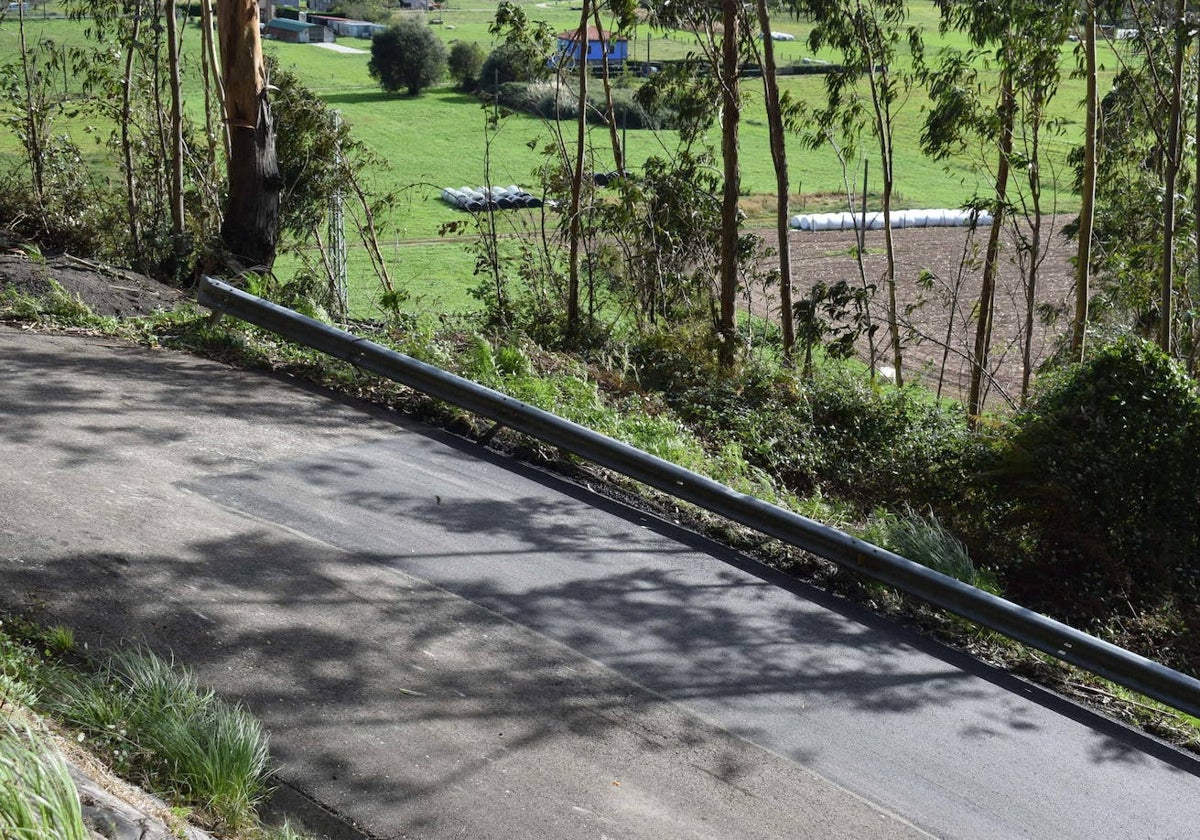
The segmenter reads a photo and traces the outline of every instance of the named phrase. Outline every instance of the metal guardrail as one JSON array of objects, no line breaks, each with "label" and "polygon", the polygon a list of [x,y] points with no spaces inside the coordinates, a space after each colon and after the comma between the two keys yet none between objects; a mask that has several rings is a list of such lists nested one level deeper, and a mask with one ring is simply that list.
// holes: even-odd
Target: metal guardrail
[{"label": "metal guardrail", "polygon": [[705,509],[875,579],[1188,714],[1200,718],[1200,682],[1194,678],[815,521],[753,497],[589,429],[389,349],[261,299],[213,278],[203,277],[197,294],[201,305],[241,319],[462,408],[567,451]]}]

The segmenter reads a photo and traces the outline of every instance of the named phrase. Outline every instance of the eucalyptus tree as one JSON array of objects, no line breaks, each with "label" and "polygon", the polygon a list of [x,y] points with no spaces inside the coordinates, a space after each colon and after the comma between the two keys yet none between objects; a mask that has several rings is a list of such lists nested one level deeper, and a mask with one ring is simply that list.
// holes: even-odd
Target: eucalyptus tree
[{"label": "eucalyptus tree", "polygon": [[616,131],[607,56],[615,34],[612,27],[606,32],[602,25],[601,8],[606,7],[612,12],[616,26],[621,30],[630,27],[635,20],[633,0],[582,0],[579,26],[574,35],[574,49],[577,53],[578,93],[576,144],[569,211],[569,245],[568,268],[567,331],[569,338],[574,338],[578,331],[580,316],[580,253],[582,242],[583,185],[587,166],[587,124],[589,108],[588,86],[590,74],[590,26],[594,17],[596,34],[599,39],[606,105],[606,119],[609,129],[615,161],[618,171],[624,174],[624,161]]},{"label": "eucalyptus tree", "polygon": [[1032,347],[1041,267],[1046,257],[1047,213],[1043,197],[1046,186],[1052,186],[1055,174],[1047,169],[1043,146],[1045,140],[1061,133],[1061,122],[1052,118],[1050,107],[1064,73],[1062,45],[1075,25],[1076,7],[1074,2],[1033,3],[1026,1],[1015,6],[1014,46],[1017,56],[1014,77],[1016,97],[1014,165],[1025,181],[1015,189],[1021,214],[1013,214],[1012,227],[1016,232],[1024,269],[1025,308],[1022,335],[1022,372],[1021,399],[1023,404],[1029,395],[1033,370]]},{"label": "eucalyptus tree", "polygon": [[895,184],[895,160],[894,137],[897,115],[914,81],[913,74],[900,68],[905,51],[917,61],[924,52],[920,29],[909,24],[909,2],[899,0],[788,0],[789,7],[812,23],[808,44],[814,52],[830,47],[839,55],[839,64],[825,75],[825,104],[814,111],[817,130],[808,134],[809,143],[814,147],[823,144],[831,133],[840,133],[848,146],[865,131],[869,131],[877,144],[882,182],[881,208],[886,254],[885,286],[888,297],[887,312],[892,358],[897,384],[903,384],[902,344],[896,295],[896,262],[892,223],[892,206]]},{"label": "eucalyptus tree", "polygon": [[[600,61],[602,82],[605,99],[605,121],[608,127],[616,171],[623,177],[626,173],[625,154],[617,130],[612,89],[611,67],[608,57],[611,51],[611,45],[616,39],[624,37],[637,23],[638,0],[596,0],[592,4],[593,19],[597,30],[605,40]],[[608,12],[609,22],[606,30],[602,16],[603,10]]]},{"label": "eucalyptus tree", "polygon": [[1091,283],[1092,251],[1095,223],[1095,208],[1099,137],[1098,128],[1099,97],[1098,92],[1097,29],[1097,0],[1082,0],[1082,15],[1080,40],[1083,50],[1083,73],[1085,81],[1085,127],[1079,183],[1081,203],[1078,226],[1075,271],[1075,301],[1070,350],[1072,361],[1083,362]]},{"label": "eucalyptus tree", "polygon": [[[972,140],[993,146],[992,195],[980,203],[992,213],[981,279],[967,409],[972,418],[982,414],[992,341],[996,289],[1000,262],[1000,235],[1013,206],[1012,191],[1032,197],[1031,236],[1021,247],[1031,249],[1026,291],[1026,331],[1031,331],[1037,268],[1042,254],[1040,197],[1042,188],[1040,138],[1047,119],[1047,107],[1061,76],[1061,46],[1073,18],[1074,4],[1066,0],[1002,0],[992,3],[978,3],[971,0],[939,0],[942,32],[957,30],[967,37],[969,51],[945,50],[940,57],[940,66],[926,76],[932,102],[922,137],[923,148],[936,159],[946,157]],[[995,85],[982,83],[978,63],[985,62],[995,70]],[[1014,165],[1028,177],[1024,186],[1012,184]],[[1018,132],[1026,144],[1020,151],[1014,147]],[[986,104],[987,96],[994,96],[993,104]],[[1026,357],[1026,384],[1029,362]]]},{"label": "eucalyptus tree", "polygon": [[650,20],[654,25],[688,30],[692,32],[718,86],[721,133],[722,181],[717,333],[720,364],[727,368],[734,364],[737,350],[736,303],[740,262],[739,208],[740,182],[739,137],[741,95],[741,34],[745,27],[745,7],[737,0],[703,0],[691,3],[681,3],[662,0],[650,3]]},{"label": "eucalyptus tree", "polygon": [[582,0],[580,23],[575,35],[574,47],[577,52],[578,86],[576,149],[571,181],[571,194],[568,212],[569,236],[567,306],[567,332],[569,340],[575,338],[578,333],[580,301],[580,250],[582,230],[582,198],[587,150],[587,126],[589,66],[589,28],[593,0]]},{"label": "eucalyptus tree", "polygon": [[[1179,233],[1185,208],[1181,200],[1200,175],[1185,168],[1185,154],[1196,147],[1183,136],[1187,110],[1195,100],[1196,70],[1187,57],[1195,51],[1196,10],[1181,0],[1126,0],[1100,4],[1109,19],[1124,23],[1123,37],[1111,44],[1118,68],[1112,88],[1101,103],[1103,126],[1096,205],[1097,237],[1107,244],[1097,263],[1104,273],[1105,300],[1111,310],[1124,311],[1137,331],[1154,336],[1164,351],[1195,356],[1194,329],[1175,335],[1180,321],[1194,321],[1187,306],[1178,312],[1176,298],[1198,293],[1178,278],[1184,252],[1197,246]],[[1153,216],[1145,212],[1149,206],[1158,210]]]},{"label": "eucalyptus tree", "polygon": [[170,172],[168,183],[168,196],[170,204],[172,248],[177,258],[182,256],[186,248],[184,240],[185,211],[184,206],[184,144],[183,107],[181,89],[181,74],[180,35],[178,28],[176,0],[165,0],[164,13],[166,20],[167,62],[170,96],[169,152]]},{"label": "eucalyptus tree", "polygon": [[244,268],[271,268],[274,261],[279,220],[279,198],[282,185],[275,147],[275,130],[268,97],[269,81],[262,53],[257,0],[228,0],[218,5],[218,38],[225,90],[225,115],[230,134],[230,149],[227,162],[228,196],[220,234],[229,257]]},{"label": "eucalyptus tree", "polygon": [[755,0],[759,34],[759,39],[749,38],[749,44],[754,45],[761,39],[761,60],[764,97],[772,162],[776,178],[776,231],[778,243],[780,311],[783,349],[785,356],[790,358],[795,341],[793,317],[791,256],[789,239],[790,183],[785,137],[785,110],[789,110],[790,101],[780,94],[769,10],[767,0]]}]

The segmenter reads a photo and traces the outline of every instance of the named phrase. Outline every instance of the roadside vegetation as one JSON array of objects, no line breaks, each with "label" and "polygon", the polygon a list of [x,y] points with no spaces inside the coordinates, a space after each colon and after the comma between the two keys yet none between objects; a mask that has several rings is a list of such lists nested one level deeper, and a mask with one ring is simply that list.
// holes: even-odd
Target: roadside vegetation
[{"label": "roadside vegetation", "polygon": [[62,626],[45,628],[7,612],[0,623],[0,835],[25,840],[83,840],[91,835],[84,822],[79,795],[60,746],[97,757],[117,775],[162,798],[171,808],[160,815],[173,831],[188,821],[231,840],[304,840],[291,825],[263,826],[256,810],[270,790],[268,740],[257,721],[242,707],[228,704],[200,686],[187,668],[139,647],[128,647],[100,657],[76,645],[72,631]]},{"label": "roadside vegetation", "polygon": [[[368,56],[279,43],[268,47],[279,160],[278,259],[230,275],[251,292],[333,322],[766,499],[834,525],[1196,676],[1200,669],[1200,494],[1200,321],[1194,314],[1200,287],[1200,158],[1191,131],[1198,108],[1197,43],[1161,3],[909,2],[660,3],[584,2],[574,8],[511,2],[403,19],[406,38],[454,40],[453,89],[369,70]],[[1,47],[12,82],[0,102],[11,123],[0,223],[21,239],[115,262],[180,285],[225,264],[222,113],[204,60],[166,67],[160,30],[141,34],[97,0],[67,5],[75,19],[25,24]],[[37,300],[12,292],[0,298],[3,317],[93,329],[293,373],[490,440],[473,418],[248,327],[216,323],[193,309],[127,323],[97,319],[66,291]],[[877,586],[699,516],[695,522],[775,564],[934,629],[972,650],[1080,694],[1105,698],[1145,724],[1195,745],[1195,723],[1007,644]],[[799,279],[762,227],[785,239],[790,211],[837,208],[880,214],[888,269],[878,277],[818,278],[792,303]],[[954,278],[898,277],[889,228],[895,208],[933,203],[989,214]],[[917,339],[895,289],[900,282],[922,283],[968,338],[944,336],[938,349],[970,360],[971,380],[961,400],[942,398],[942,381],[919,383],[907,354]],[[600,63],[595,73],[574,73],[566,56],[548,65],[560,31],[620,31],[659,58],[642,76]],[[1070,211],[1079,249],[1076,305],[1068,312],[1041,309],[1037,293],[1050,217]],[[526,185],[544,200],[540,208],[504,209],[491,191],[466,212],[438,199],[441,186]],[[1024,340],[1013,348],[992,348],[996,296],[1019,298]],[[1005,354],[1021,357],[1020,393],[999,410],[992,381]],[[589,468],[504,433],[493,442],[573,471]],[[1037,370],[1028,347],[1042,323],[1060,336],[1053,359]],[[771,63],[820,68],[799,75],[748,73]],[[190,19],[181,36],[185,56],[199,53],[200,30]],[[168,132],[159,115],[186,105],[185,117]],[[184,102],[167,83],[170,69],[183,72]],[[100,138],[95,153],[80,139],[86,125]],[[640,496],[677,517],[672,501]],[[183,204],[186,225],[166,210]],[[1106,131],[1092,130],[1102,105]]]}]

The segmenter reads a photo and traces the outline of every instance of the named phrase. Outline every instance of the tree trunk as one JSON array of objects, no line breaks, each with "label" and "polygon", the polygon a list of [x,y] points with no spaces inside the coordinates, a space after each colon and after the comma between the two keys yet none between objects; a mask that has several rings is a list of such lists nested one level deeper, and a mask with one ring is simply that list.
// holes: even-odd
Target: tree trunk
[{"label": "tree trunk", "polygon": [[722,148],[724,183],[722,203],[722,218],[720,268],[719,363],[726,369],[731,368],[736,360],[736,313],[735,309],[738,273],[738,253],[739,231],[738,206],[740,187],[739,152],[739,19],[740,3],[735,0],[722,0],[723,26],[720,81],[722,93]]},{"label": "tree trunk", "polygon": [[37,109],[34,102],[35,70],[26,42],[24,20],[24,4],[18,6],[18,36],[25,91],[25,112],[22,116],[26,129],[25,151],[31,167],[31,181],[35,196],[39,205],[44,206],[44,157],[42,145],[43,120],[39,118]]},{"label": "tree trunk", "polygon": [[1172,88],[1169,115],[1168,141],[1162,214],[1163,236],[1160,295],[1160,317],[1158,333],[1158,343],[1163,352],[1170,354],[1172,350],[1174,270],[1176,213],[1176,189],[1181,160],[1181,140],[1183,65],[1185,47],[1184,30],[1185,0],[1176,0],[1174,26],[1174,53],[1172,71]]},{"label": "tree trunk", "polygon": [[170,179],[168,187],[168,198],[170,205],[173,252],[177,258],[185,251],[184,236],[184,193],[183,160],[184,151],[182,105],[180,82],[180,45],[177,25],[175,0],[166,0],[165,8],[168,44],[168,66],[171,107],[169,134],[170,158]]},{"label": "tree trunk", "polygon": [[229,198],[221,235],[230,256],[241,266],[271,268],[275,257],[279,196],[282,184],[276,157],[273,126],[268,101],[266,72],[261,50],[257,3],[253,0],[230,0],[218,6],[219,42],[226,93],[226,117],[230,133],[230,154],[228,164]]},{"label": "tree trunk", "polygon": [[[610,30],[608,34],[608,41],[602,40],[602,84],[605,96],[606,110],[606,116],[613,152],[615,169],[623,178],[626,173],[623,147],[617,131],[610,73],[610,65],[608,57],[610,45],[616,34]],[[598,32],[603,33],[599,4],[593,6],[593,16]]]},{"label": "tree trunk", "polygon": [[996,276],[998,271],[999,241],[1007,200],[1007,192],[1013,141],[1013,127],[1015,116],[1015,98],[1011,73],[1005,69],[1001,73],[1000,116],[1000,142],[995,185],[995,203],[992,223],[987,244],[981,286],[978,318],[968,402],[968,414],[973,420],[982,414],[984,402],[983,391],[983,379],[987,371],[993,322]]},{"label": "tree trunk", "polygon": [[[903,385],[902,351],[898,311],[895,248],[891,214],[894,191],[894,157],[892,145],[890,116],[884,103],[876,81],[876,69],[873,61],[869,78],[880,148],[882,179],[882,193],[881,197],[886,260],[886,283],[888,295],[888,319],[895,380],[896,385]],[[865,232],[866,219],[864,211],[862,223]]]},{"label": "tree trunk", "polygon": [[790,359],[795,341],[792,296],[792,275],[789,238],[790,188],[784,129],[776,71],[776,65],[766,0],[757,0],[757,14],[763,40],[763,74],[765,103],[770,137],[770,145],[776,180],[777,209],[776,220],[778,244],[780,279],[779,283],[782,337],[785,357]]},{"label": "tree trunk", "polygon": [[[1196,152],[1195,159],[1196,170],[1193,191],[1193,214],[1194,238],[1197,255],[1194,260],[1197,274],[1194,294],[1200,293],[1200,151]],[[1200,347],[1196,347],[1200,326],[1192,318],[1189,337],[1187,365],[1189,374],[1195,377],[1197,357]],[[1197,77],[1195,109],[1195,136],[1200,144],[1200,32],[1197,32]]]},{"label": "tree trunk", "polygon": [[[202,64],[212,75],[212,90],[215,94],[221,114],[226,114],[224,85],[220,65],[218,61],[213,36],[214,23],[211,5],[207,3],[201,3],[201,16],[203,57]],[[221,133],[224,151],[227,159],[230,153],[229,127],[227,123],[222,122]],[[206,84],[206,103],[209,88]],[[210,126],[208,132],[211,138],[212,131]],[[206,126],[208,110],[206,107]],[[217,158],[214,151],[212,158]],[[204,74],[207,81],[208,72]]]},{"label": "tree trunk", "polygon": [[569,212],[569,251],[567,317],[567,332],[570,337],[576,336],[579,324],[579,273],[581,234],[581,212],[584,170],[586,159],[586,115],[588,84],[587,58],[589,49],[588,28],[590,13],[590,0],[583,0],[580,24],[576,39],[579,55],[578,70],[579,74],[577,130],[577,146],[572,178],[571,196]]},{"label": "tree trunk", "polygon": [[1083,361],[1090,289],[1091,254],[1095,212],[1094,208],[1097,176],[1097,156],[1098,133],[1097,129],[1098,95],[1096,43],[1096,12],[1094,0],[1087,0],[1084,39],[1085,54],[1086,110],[1083,166],[1076,269],[1075,309],[1071,347],[1071,358],[1079,362]]},{"label": "tree trunk", "polygon": [[1022,380],[1020,398],[1022,407],[1026,404],[1030,389],[1032,373],[1032,347],[1040,264],[1042,257],[1042,238],[1043,220],[1040,175],[1040,121],[1044,103],[1039,102],[1034,106],[1038,112],[1030,129],[1032,134],[1028,173],[1028,178],[1033,216],[1028,255],[1029,263],[1026,289],[1024,333],[1025,339],[1022,356]]},{"label": "tree trunk", "polygon": [[120,129],[120,139],[130,240],[134,264],[140,268],[143,260],[137,175],[134,169],[132,142],[130,131],[132,123],[132,94],[134,57],[141,30],[142,4],[139,2],[133,5],[130,38],[126,50],[122,84],[122,95]]}]

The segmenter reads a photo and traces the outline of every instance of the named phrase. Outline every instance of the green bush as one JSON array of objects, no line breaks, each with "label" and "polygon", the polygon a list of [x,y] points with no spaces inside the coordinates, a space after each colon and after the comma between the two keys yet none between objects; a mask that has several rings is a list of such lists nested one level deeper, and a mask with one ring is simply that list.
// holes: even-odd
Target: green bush
[{"label": "green bush", "polygon": [[548,72],[544,58],[529,50],[510,44],[501,44],[490,53],[484,62],[479,75],[481,86],[488,93],[495,93],[499,87],[512,82],[528,83],[545,78]]},{"label": "green bush", "polygon": [[815,448],[814,470],[822,487],[870,508],[882,504],[893,508],[904,502],[922,506],[937,500],[947,486],[956,487],[961,479],[955,471],[958,451],[968,438],[964,414],[931,401],[926,393],[916,388],[895,388],[870,379],[863,373],[844,366],[830,366],[816,376],[806,390]]},{"label": "green bush", "polygon": [[1005,500],[1008,558],[1002,558],[1008,589],[1018,598],[1069,616],[1100,617],[1115,607],[1153,608],[1179,598],[1195,600],[1200,585],[1200,394],[1183,369],[1147,342],[1127,338],[1098,352],[1083,365],[1074,366],[1050,381],[1028,410],[1018,418],[990,473],[994,498]]},{"label": "green bush", "polygon": [[671,406],[706,440],[720,444],[737,442],[748,464],[775,476],[787,489],[798,494],[830,493],[854,502],[864,511],[880,505],[896,508],[905,502],[925,506],[955,493],[962,480],[958,450],[968,438],[962,413],[940,407],[915,390],[886,387],[870,381],[862,370],[831,365],[810,380],[801,379],[794,370],[769,361],[749,361],[734,374],[723,373],[699,359],[707,358],[703,345],[689,330],[645,335],[634,348],[634,359],[643,385],[661,392]]},{"label": "green bush", "polygon": [[460,89],[469,92],[475,90],[479,86],[483,64],[486,59],[486,54],[482,46],[476,42],[459,41],[451,45],[448,56],[448,67],[451,78],[456,82]]},{"label": "green bush", "polygon": [[415,18],[405,18],[389,29],[376,33],[372,39],[371,52],[368,68],[371,77],[377,80],[385,91],[394,92],[405,89],[410,96],[417,96],[426,88],[438,82],[447,71],[447,48],[425,23]]}]

